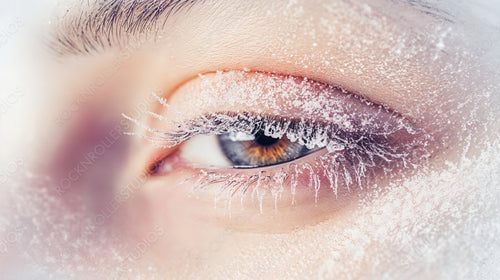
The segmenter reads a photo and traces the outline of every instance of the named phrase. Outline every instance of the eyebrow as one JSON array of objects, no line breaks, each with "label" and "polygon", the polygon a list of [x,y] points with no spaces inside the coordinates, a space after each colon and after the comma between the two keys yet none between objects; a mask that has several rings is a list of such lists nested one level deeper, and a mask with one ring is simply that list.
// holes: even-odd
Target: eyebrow
[{"label": "eyebrow", "polygon": [[74,55],[87,54],[117,45],[121,46],[130,39],[142,35],[155,35],[165,24],[170,16],[188,8],[203,0],[98,0],[96,1],[85,1],[82,6],[67,10],[67,12],[59,22],[48,43],[50,49],[60,56],[74,54]]},{"label": "eyebrow", "polygon": [[[49,40],[48,44],[51,50],[60,56],[89,54],[115,46],[122,47],[132,39],[141,36],[156,37],[163,28],[171,15],[187,9],[197,3],[203,2],[203,0],[90,0],[82,2],[82,6],[68,10],[59,23]],[[420,13],[442,20],[452,22],[451,16],[442,9],[430,4],[425,0],[387,0],[389,4],[402,4],[410,7]]]}]

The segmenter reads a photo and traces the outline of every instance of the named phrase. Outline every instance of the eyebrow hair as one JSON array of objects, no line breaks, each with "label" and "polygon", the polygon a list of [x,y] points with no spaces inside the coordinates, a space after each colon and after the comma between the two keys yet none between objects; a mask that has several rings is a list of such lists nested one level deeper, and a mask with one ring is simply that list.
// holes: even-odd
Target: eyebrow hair
[{"label": "eyebrow hair", "polygon": [[48,43],[50,49],[59,55],[80,54],[87,54],[117,45],[121,46],[131,38],[142,34],[151,35],[155,35],[165,24],[167,20],[171,15],[189,7],[202,0],[98,0],[96,1],[87,1],[80,7],[75,7],[72,9],[68,9],[53,33]]}]

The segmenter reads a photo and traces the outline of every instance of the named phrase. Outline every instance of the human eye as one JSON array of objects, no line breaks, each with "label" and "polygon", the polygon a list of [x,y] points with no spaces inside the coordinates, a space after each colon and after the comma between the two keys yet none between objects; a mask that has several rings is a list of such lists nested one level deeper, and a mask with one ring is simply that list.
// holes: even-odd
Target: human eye
[{"label": "human eye", "polygon": [[[245,120],[254,119],[251,129],[247,132],[235,131],[210,136],[204,135],[197,136],[185,142],[180,152],[180,157],[186,161],[215,167],[250,168],[256,168],[265,167],[282,164],[292,161],[309,154],[320,148],[325,148],[320,145],[315,150],[312,145],[306,146],[305,141],[299,142],[299,139],[290,139],[286,132],[296,130],[300,122],[296,120],[289,120],[285,118],[253,116],[244,113],[242,116],[236,117],[237,122],[242,118]],[[265,127],[265,124],[272,124],[287,131],[275,132],[271,129]],[[314,124],[310,123],[311,130],[316,128],[325,129],[322,124]],[[209,115],[208,118],[218,118],[218,116]],[[222,116],[229,116],[225,114]]]},{"label": "human eye", "polygon": [[279,212],[281,208],[315,205],[335,205],[338,200],[346,200],[363,192],[367,188],[411,169],[429,154],[430,136],[411,120],[393,111],[389,107],[371,102],[338,86],[330,85],[301,77],[279,74],[243,71],[221,71],[197,77],[182,86],[166,100],[155,94],[162,107],[159,113],[149,111],[152,121],[150,126],[129,118],[144,129],[142,136],[165,148],[154,154],[149,171],[150,176],[158,180],[170,174],[185,173],[183,184],[191,186],[194,193],[201,192],[210,193],[226,212],[233,213],[232,201],[253,201],[261,214],[272,209]]}]

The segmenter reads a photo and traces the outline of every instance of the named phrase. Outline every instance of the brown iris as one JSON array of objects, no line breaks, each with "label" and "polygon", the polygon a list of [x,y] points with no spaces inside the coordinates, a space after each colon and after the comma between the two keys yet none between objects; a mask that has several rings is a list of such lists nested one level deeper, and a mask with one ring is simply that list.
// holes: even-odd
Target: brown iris
[{"label": "brown iris", "polygon": [[229,134],[219,135],[219,143],[225,156],[236,166],[241,167],[254,167],[272,165],[289,161],[297,158],[305,154],[310,150],[304,146],[290,141],[285,135],[280,138],[274,138],[270,136],[266,136],[263,131],[259,131],[253,135],[245,135],[247,136],[242,138],[245,140],[239,140],[233,135]]},{"label": "brown iris", "polygon": [[242,143],[246,150],[248,156],[252,162],[257,162],[261,161],[270,164],[275,163],[286,159],[287,155],[287,148],[291,143],[286,136],[280,139],[270,137],[266,136],[259,136],[253,141],[246,141]]}]

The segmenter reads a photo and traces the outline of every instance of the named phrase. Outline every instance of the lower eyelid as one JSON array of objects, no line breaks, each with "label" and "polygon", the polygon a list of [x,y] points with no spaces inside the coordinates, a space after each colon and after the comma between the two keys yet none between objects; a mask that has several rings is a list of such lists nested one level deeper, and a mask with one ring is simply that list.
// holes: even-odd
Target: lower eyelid
[{"label": "lower eyelid", "polygon": [[[277,233],[282,233],[316,224],[331,218],[341,216],[342,211],[349,211],[352,200],[350,195],[335,197],[333,192],[322,189],[319,194],[320,198],[315,204],[314,193],[306,189],[298,189],[294,197],[294,204],[292,204],[292,196],[290,191],[284,192],[276,199],[265,188],[255,189],[257,188],[248,189],[243,197],[239,193],[228,199],[227,192],[219,193],[224,186],[224,182],[214,182],[205,188],[192,190],[193,183],[200,178],[198,172],[189,167],[183,168],[179,167],[169,178],[158,178],[149,180],[147,188],[154,189],[154,194],[156,201],[163,201],[172,197],[187,208],[191,219],[204,223],[209,223],[240,232]],[[231,177],[235,178],[243,174],[232,173]],[[165,186],[165,181],[170,182],[170,186]],[[167,196],[164,200],[162,196]]]},{"label": "lower eyelid", "polygon": [[[208,198],[216,199],[216,195],[223,196],[228,195],[232,192],[235,197],[245,196],[249,193],[257,191],[256,188],[260,188],[260,194],[269,193],[261,198],[269,199],[277,189],[283,187],[277,195],[283,195],[285,191],[290,194],[297,193],[301,196],[307,196],[311,199],[314,199],[314,192],[310,192],[313,187],[310,174],[317,174],[319,180],[324,182],[326,178],[321,170],[322,167],[313,163],[318,157],[326,153],[323,149],[314,153],[305,156],[292,162],[258,168],[249,169],[233,168],[209,168],[197,166],[182,160],[178,153],[172,155],[165,159],[163,163],[170,170],[182,170],[190,174],[188,177],[181,179],[182,183],[191,186],[197,191],[207,193],[211,193]],[[226,189],[225,192],[221,192],[225,184],[234,184],[241,192],[235,194],[235,189]],[[308,174],[300,172],[300,169],[307,170],[313,173]],[[291,174],[294,170],[298,174]],[[223,184],[217,188],[216,184]],[[287,202],[292,206],[292,201]],[[246,192],[243,191],[246,186]]]}]

